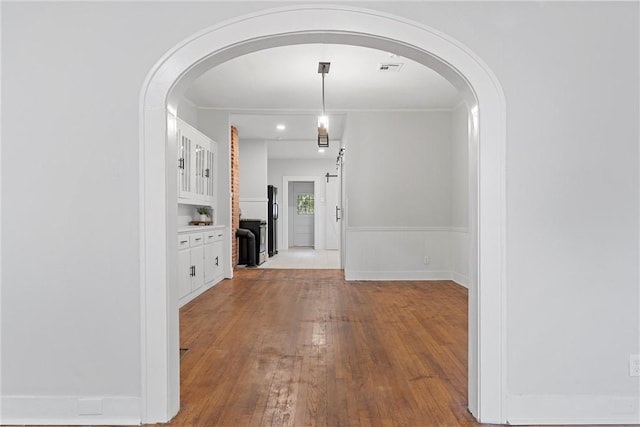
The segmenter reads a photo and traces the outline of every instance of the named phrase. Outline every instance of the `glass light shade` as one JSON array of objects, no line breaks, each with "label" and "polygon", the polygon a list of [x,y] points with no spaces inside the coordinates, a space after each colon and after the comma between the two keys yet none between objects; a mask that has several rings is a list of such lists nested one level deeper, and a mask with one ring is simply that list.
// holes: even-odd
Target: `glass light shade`
[{"label": "glass light shade", "polygon": [[328,133],[329,120],[328,116],[324,115],[318,117],[318,128],[324,128]]}]

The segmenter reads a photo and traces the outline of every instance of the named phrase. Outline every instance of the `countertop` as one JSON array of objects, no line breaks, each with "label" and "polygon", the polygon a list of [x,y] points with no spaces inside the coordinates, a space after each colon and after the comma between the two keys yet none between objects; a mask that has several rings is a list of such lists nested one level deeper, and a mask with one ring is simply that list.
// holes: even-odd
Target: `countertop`
[{"label": "countertop", "polygon": [[187,226],[183,226],[178,228],[178,233],[182,233],[195,232],[199,231],[203,232],[215,230],[223,230],[227,227],[224,225],[213,225],[203,226],[193,225],[189,225]]}]

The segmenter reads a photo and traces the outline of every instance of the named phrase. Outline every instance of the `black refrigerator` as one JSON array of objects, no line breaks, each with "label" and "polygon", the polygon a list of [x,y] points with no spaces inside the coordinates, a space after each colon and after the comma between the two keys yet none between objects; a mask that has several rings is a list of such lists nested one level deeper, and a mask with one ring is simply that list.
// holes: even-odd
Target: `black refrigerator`
[{"label": "black refrigerator", "polygon": [[269,258],[278,253],[277,246],[277,228],[278,212],[277,191],[277,187],[272,185],[268,185],[268,252]]}]

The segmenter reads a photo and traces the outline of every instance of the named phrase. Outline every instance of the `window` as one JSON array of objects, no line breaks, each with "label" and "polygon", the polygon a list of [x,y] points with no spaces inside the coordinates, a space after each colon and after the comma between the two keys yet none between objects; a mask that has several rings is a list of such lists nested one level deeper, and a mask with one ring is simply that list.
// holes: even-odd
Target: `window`
[{"label": "window", "polygon": [[297,201],[297,215],[314,215],[314,196],[311,194],[298,194]]}]

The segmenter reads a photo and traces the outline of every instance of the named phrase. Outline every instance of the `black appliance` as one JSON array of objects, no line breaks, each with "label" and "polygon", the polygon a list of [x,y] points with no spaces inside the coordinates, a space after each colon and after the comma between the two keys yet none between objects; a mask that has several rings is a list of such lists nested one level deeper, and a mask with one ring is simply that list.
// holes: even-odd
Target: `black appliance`
[{"label": "black appliance", "polygon": [[278,188],[270,184],[268,187],[268,252],[269,258],[278,253],[277,246],[277,229],[278,211],[277,194]]},{"label": "black appliance", "polygon": [[[267,222],[259,219],[240,219],[239,228],[251,231],[255,237],[255,248],[256,254],[255,258],[258,266],[266,261],[266,246],[267,236],[266,234]],[[249,264],[249,254],[248,252],[249,248],[245,239],[240,239],[239,254],[239,264]]]}]

